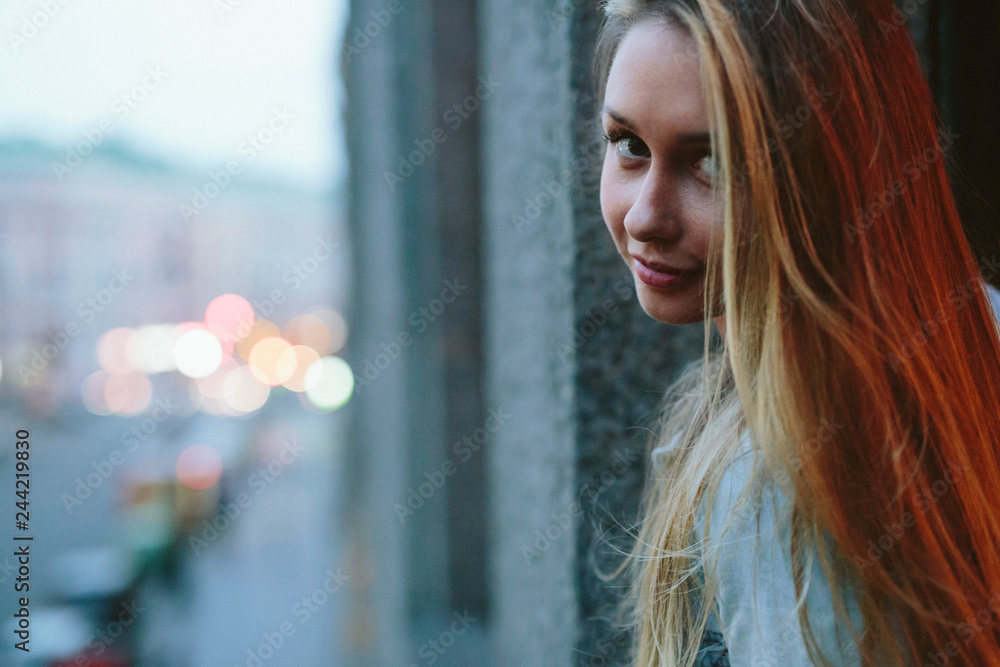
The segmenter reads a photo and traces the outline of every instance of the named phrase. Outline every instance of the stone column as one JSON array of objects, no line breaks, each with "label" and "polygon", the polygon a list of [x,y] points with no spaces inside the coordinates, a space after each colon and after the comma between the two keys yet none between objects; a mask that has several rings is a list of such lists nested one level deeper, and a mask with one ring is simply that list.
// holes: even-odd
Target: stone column
[{"label": "stone column", "polygon": [[616,562],[611,548],[597,538],[616,521],[634,520],[644,469],[645,431],[628,428],[645,423],[678,368],[701,351],[701,327],[671,327],[653,321],[639,308],[631,276],[614,247],[601,217],[598,186],[603,154],[589,69],[600,16],[592,3],[487,0],[481,3],[482,70],[505,82],[486,110],[483,129],[487,326],[487,403],[503,405],[513,415],[511,426],[500,430],[488,455],[492,511],[493,627],[497,664],[537,665],[616,664],[623,660],[629,637],[606,622],[618,597],[598,580],[595,564],[606,570]]}]

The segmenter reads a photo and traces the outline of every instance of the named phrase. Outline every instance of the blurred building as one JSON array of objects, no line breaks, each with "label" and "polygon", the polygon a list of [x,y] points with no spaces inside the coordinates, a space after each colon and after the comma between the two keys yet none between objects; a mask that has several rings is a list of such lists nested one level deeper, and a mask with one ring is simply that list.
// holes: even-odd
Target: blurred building
[{"label": "blurred building", "polygon": [[[347,333],[341,312],[350,289],[347,243],[333,192],[316,192],[244,174],[199,171],[162,163],[116,143],[105,142],[67,172],[68,150],[26,141],[0,143],[0,297],[5,307],[0,326],[0,420],[32,431],[31,527],[37,537],[31,584],[34,660],[68,659],[106,625],[101,616],[122,595],[134,596],[142,610],[124,639],[108,640],[107,664],[154,664],[165,667],[226,664],[258,649],[260,635],[288,620],[293,602],[319,587],[340,561],[337,517],[343,440],[339,417],[287,381],[271,382],[246,409],[229,406],[199,378],[179,372],[174,346],[178,325],[206,327],[206,307],[221,294],[239,295],[252,307],[254,325],[209,380],[229,369],[248,370],[249,339],[260,334],[313,346],[315,358],[334,359]],[[285,664],[314,664],[336,653],[340,620],[329,604],[281,653]],[[168,332],[158,343],[167,357],[161,368],[114,367],[123,357],[134,364],[131,347],[139,332],[158,328]],[[13,442],[0,446],[0,468],[13,469]],[[247,501],[237,522],[230,509],[242,493]],[[7,581],[10,565],[0,558],[0,581]],[[139,385],[111,386],[125,377],[143,380]],[[4,474],[0,487],[13,495],[11,475]],[[109,409],[113,392],[129,407]],[[208,521],[217,527],[220,512],[227,528],[212,534]],[[94,400],[94,376],[104,383]],[[18,657],[3,650],[1,664]]]},{"label": "blurred building", "polygon": [[[202,320],[208,302],[221,294],[235,291],[251,301],[260,315],[286,320],[319,304],[340,308],[346,299],[348,266],[339,224],[333,219],[329,196],[235,175],[220,189],[221,172],[198,173],[162,163],[110,142],[97,148],[78,166],[66,171],[66,150],[29,142],[10,142],[0,146],[0,296],[11,314],[0,323],[0,346],[4,366],[3,385],[38,386],[46,376],[62,400],[72,400],[85,376],[97,369],[94,349],[98,336],[112,327]],[[329,259],[315,262],[314,253]]]}]

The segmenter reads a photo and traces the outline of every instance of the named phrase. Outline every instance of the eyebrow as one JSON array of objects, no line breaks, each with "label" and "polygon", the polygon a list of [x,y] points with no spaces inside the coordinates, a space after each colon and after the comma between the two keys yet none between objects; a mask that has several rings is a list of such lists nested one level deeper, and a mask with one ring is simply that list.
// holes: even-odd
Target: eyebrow
[{"label": "eyebrow", "polygon": [[[680,134],[677,138],[678,143],[691,144],[711,144],[711,134],[708,132],[691,132]],[[619,124],[637,133],[636,125],[617,111],[605,105],[602,109],[602,113],[606,114]]]}]

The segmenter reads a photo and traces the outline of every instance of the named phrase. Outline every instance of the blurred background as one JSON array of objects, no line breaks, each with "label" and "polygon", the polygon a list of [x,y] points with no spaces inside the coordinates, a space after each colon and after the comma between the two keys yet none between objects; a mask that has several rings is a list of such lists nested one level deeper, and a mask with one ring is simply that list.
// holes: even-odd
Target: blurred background
[{"label": "blurred background", "polygon": [[[351,277],[343,193],[347,171],[340,118],[344,97],[335,56],[347,18],[347,3],[307,0],[290,7],[275,3],[180,0],[172,3],[6,2],[1,12],[4,34],[0,72],[6,91],[0,102],[0,421],[3,425],[0,493],[9,500],[5,536],[31,536],[29,591],[15,593],[19,564],[10,547],[0,557],[3,627],[0,665],[246,665],[271,657],[268,664],[324,666],[343,653],[346,578],[339,510],[344,496],[344,408],[353,393],[353,373],[341,355],[350,332],[344,313]],[[14,432],[30,433],[30,492],[16,497]],[[21,595],[29,597],[30,654],[14,649],[14,615]],[[27,503],[27,529],[14,527],[15,501]]]},{"label": "blurred background", "polygon": [[[613,619],[622,584],[603,576],[619,562],[624,526],[634,521],[655,408],[668,382],[702,350],[701,328],[659,325],[644,314],[601,218],[598,190],[602,152],[589,64],[600,17],[597,3],[574,0],[174,0],[170,3],[50,0],[9,0],[0,11],[0,300],[0,498],[5,499],[0,557],[0,665],[207,667],[625,665],[630,633]],[[986,0],[961,13],[944,0],[896,3],[916,44],[962,169],[953,175],[970,241],[994,285],[1000,166],[1000,8]],[[30,626],[30,653],[15,648],[23,625]],[[27,575],[14,551],[28,546]]]}]

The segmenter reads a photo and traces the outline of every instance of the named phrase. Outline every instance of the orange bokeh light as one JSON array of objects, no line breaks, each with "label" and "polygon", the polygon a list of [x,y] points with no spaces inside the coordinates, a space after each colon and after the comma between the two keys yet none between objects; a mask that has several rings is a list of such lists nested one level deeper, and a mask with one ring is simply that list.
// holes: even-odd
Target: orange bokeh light
[{"label": "orange bokeh light", "polygon": [[287,376],[282,384],[287,388],[296,392],[304,392],[312,386],[306,382],[306,374],[310,366],[321,358],[314,348],[304,345],[295,345],[282,352],[278,359],[276,369],[278,376]]},{"label": "orange bokeh light", "polygon": [[256,375],[259,380],[271,386],[277,386],[288,380],[295,370],[294,366],[290,368],[285,364],[280,370],[277,362],[284,352],[292,347],[288,341],[278,336],[271,336],[258,341],[249,354],[248,361],[249,366],[257,371]]},{"label": "orange bokeh light", "polygon": [[250,333],[243,339],[236,343],[235,349],[238,356],[244,360],[248,360],[250,354],[256,343],[265,338],[280,336],[281,334],[277,326],[272,322],[266,319],[262,319],[257,321]]}]

